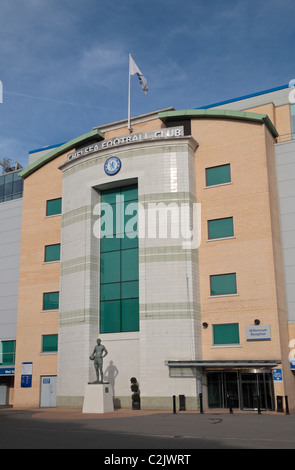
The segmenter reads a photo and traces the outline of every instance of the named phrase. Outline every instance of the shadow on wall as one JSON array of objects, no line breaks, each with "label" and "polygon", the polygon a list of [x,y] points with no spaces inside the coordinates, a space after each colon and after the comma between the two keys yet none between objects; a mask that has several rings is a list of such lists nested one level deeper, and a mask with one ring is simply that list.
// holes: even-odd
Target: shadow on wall
[{"label": "shadow on wall", "polygon": [[108,382],[110,384],[113,396],[114,398],[115,396],[115,380],[119,373],[118,369],[117,368],[114,364],[113,361],[110,361],[109,364],[104,373],[104,381]]}]

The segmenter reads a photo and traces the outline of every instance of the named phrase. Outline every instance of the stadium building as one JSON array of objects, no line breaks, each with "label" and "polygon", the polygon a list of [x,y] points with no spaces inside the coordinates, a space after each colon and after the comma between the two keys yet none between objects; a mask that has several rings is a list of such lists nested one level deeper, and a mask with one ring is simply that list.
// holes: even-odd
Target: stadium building
[{"label": "stadium building", "polygon": [[[294,106],[290,101],[290,87],[283,87],[198,109],[179,111],[170,108],[132,118],[130,131],[126,120],[100,126],[81,136],[63,144],[30,153],[29,166],[19,173],[24,185],[21,210],[14,229],[21,237],[18,277],[14,272],[14,285],[18,287],[17,326],[15,306],[12,318],[15,328],[1,337],[3,351],[7,340],[16,341],[15,356],[8,355],[12,374],[6,384],[7,400],[16,407],[50,406],[82,408],[86,384],[95,380],[95,370],[89,358],[99,337],[108,351],[104,364],[104,378],[112,389],[115,407],[131,407],[130,379],[135,376],[140,388],[140,405],[142,409],[171,409],[173,395],[185,409],[199,409],[201,398],[203,409],[231,407],[246,410],[295,409],[294,351],[295,347],[295,203],[295,133]],[[0,202],[1,226],[14,208],[15,201]],[[6,268],[1,264],[0,293],[5,292]],[[1,306],[1,322],[7,322],[8,311]],[[6,241],[2,242],[12,246],[13,237]]]}]

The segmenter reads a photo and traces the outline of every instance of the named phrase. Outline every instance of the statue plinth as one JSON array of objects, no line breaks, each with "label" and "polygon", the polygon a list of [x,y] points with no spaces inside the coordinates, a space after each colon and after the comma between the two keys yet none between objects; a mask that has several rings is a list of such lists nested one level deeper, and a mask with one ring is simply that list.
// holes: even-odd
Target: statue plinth
[{"label": "statue plinth", "polygon": [[109,383],[98,383],[94,382],[92,383],[88,383],[86,386],[84,398],[83,408],[82,413],[106,413],[114,411],[113,399],[111,387]]}]

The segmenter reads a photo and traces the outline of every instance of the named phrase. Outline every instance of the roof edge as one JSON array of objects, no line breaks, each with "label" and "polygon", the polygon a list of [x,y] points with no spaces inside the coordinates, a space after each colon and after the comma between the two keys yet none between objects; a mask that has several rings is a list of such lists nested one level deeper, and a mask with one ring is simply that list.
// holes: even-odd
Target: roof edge
[{"label": "roof edge", "polygon": [[100,137],[104,140],[104,135],[99,129],[95,129],[78,137],[67,142],[55,148],[44,155],[37,160],[33,163],[24,169],[18,175],[24,179],[54,159],[71,149],[81,144],[96,136]]},{"label": "roof edge", "polygon": [[190,110],[170,111],[165,112],[161,112],[157,115],[163,122],[172,121],[176,119],[200,119],[204,118],[213,119],[227,119],[240,120],[265,124],[271,133],[274,137],[278,137],[279,135],[275,127],[268,116],[269,115],[264,114],[254,113],[249,112],[228,110],[212,109],[194,109]]}]

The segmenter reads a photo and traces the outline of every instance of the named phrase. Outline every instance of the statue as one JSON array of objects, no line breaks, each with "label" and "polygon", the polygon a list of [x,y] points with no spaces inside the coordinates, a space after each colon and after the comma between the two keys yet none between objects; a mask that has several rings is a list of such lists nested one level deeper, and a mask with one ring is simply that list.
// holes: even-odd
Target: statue
[{"label": "statue", "polygon": [[[103,364],[103,359],[108,353],[107,349],[101,344],[101,340],[97,338],[97,345],[96,345],[92,354],[89,358],[89,359],[94,361],[94,365],[96,373],[97,379],[95,382],[91,382],[94,384],[103,383],[103,372],[102,368]],[[101,378],[101,380],[100,381],[99,374]]]}]

